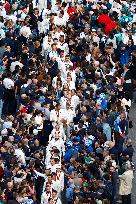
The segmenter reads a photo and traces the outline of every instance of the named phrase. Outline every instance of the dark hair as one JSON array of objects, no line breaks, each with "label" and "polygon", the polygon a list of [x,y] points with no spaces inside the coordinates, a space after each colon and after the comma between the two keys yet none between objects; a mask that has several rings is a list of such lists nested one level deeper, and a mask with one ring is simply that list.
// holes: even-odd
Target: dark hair
[{"label": "dark hair", "polygon": [[53,192],[57,194],[57,191],[54,189],[52,189],[52,193]]}]

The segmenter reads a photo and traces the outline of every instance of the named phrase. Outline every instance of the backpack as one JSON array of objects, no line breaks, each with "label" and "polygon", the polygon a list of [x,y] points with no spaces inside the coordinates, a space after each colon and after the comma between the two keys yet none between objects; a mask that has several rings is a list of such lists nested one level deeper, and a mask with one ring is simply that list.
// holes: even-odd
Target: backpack
[{"label": "backpack", "polygon": [[26,87],[24,85],[21,87],[20,94],[25,94],[26,90]]},{"label": "backpack", "polygon": [[20,94],[25,94],[29,93],[29,91],[31,87],[30,85],[29,85],[25,87],[25,85],[24,85],[21,87]]}]

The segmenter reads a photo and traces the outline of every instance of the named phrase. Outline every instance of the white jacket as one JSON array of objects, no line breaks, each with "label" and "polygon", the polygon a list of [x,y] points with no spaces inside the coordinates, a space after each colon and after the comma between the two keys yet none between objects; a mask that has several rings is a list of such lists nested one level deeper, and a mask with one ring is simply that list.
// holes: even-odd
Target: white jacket
[{"label": "white jacket", "polygon": [[119,176],[120,180],[119,194],[122,195],[127,195],[131,194],[132,185],[133,175],[133,170],[127,170],[129,171],[125,171],[122,175]]}]

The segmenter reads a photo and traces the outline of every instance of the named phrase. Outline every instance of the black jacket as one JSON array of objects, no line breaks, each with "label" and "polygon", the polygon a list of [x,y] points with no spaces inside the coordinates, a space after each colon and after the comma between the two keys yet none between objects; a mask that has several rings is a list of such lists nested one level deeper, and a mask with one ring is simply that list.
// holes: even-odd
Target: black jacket
[{"label": "black jacket", "polygon": [[123,154],[125,156],[129,155],[129,156],[131,160],[134,152],[134,147],[133,149],[132,145],[129,146],[128,145],[126,149],[124,149]]},{"label": "black jacket", "polygon": [[3,99],[4,95],[4,88],[3,84],[0,84],[0,100]]}]

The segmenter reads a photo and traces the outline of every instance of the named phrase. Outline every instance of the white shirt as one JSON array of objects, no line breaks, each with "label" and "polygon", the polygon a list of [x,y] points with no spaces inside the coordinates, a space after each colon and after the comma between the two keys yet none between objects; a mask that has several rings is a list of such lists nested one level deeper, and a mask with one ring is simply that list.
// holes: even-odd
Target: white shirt
[{"label": "white shirt", "polygon": [[49,149],[53,149],[51,148],[55,146],[55,148],[56,146],[58,150],[63,153],[64,156],[65,152],[65,148],[64,141],[61,139],[56,140],[53,138],[49,143]]},{"label": "white shirt", "polygon": [[26,116],[27,122],[30,122],[30,120],[32,117],[32,115],[31,114],[27,114]]},{"label": "white shirt", "polygon": [[69,102],[71,107],[75,110],[75,109],[80,102],[79,97],[76,95],[74,95],[70,98],[72,99],[67,99],[65,96],[61,97],[60,101],[60,105],[62,109],[66,109],[66,103]]},{"label": "white shirt", "polygon": [[37,129],[40,130],[44,129],[43,128],[43,120],[42,116],[36,116],[35,119],[35,124],[38,125]]},{"label": "white shirt", "polygon": [[[56,89],[57,81],[58,76],[57,78],[57,76],[53,78],[52,82],[52,86]],[[61,77],[62,84],[64,81],[65,81],[63,77]]]},{"label": "white shirt", "polygon": [[97,88],[97,86],[93,83],[94,84],[90,84],[91,88],[93,88],[94,92],[96,92]]},{"label": "white shirt", "polygon": [[22,12],[21,15],[21,20],[25,20],[25,19],[27,15],[26,13]]},{"label": "white shirt", "polygon": [[119,9],[117,10],[122,10],[122,5],[114,1],[113,0],[112,7],[112,8]]},{"label": "white shirt", "polygon": [[10,121],[5,121],[3,125],[3,129],[13,128],[12,127],[12,122]]},{"label": "white shirt", "polygon": [[136,22],[136,12],[133,16],[133,22]]},{"label": "white shirt", "polygon": [[49,43],[47,35],[43,40],[42,48],[44,52],[45,51],[50,52],[51,50],[51,46],[53,42],[52,39]]},{"label": "white shirt", "polygon": [[70,61],[66,62],[65,60],[64,62],[62,62],[58,65],[62,75],[65,80],[67,79],[67,71],[69,71],[69,67],[72,66],[73,68],[73,63]]},{"label": "white shirt", "polygon": [[58,52],[56,51],[53,51],[49,52],[49,57],[51,60],[53,56],[54,57],[57,58],[58,56]]},{"label": "white shirt", "polygon": [[36,116],[35,119],[35,124],[40,125],[43,121],[43,120],[42,116]]},{"label": "white shirt", "polygon": [[63,97],[61,97],[60,101],[60,105],[62,109],[66,109],[66,105],[67,99],[64,95]]},{"label": "white shirt", "polygon": [[51,109],[50,117],[50,121],[56,122],[58,122],[56,121],[61,122],[62,119],[64,119],[64,113],[62,109],[59,110],[59,116],[58,113],[54,108],[52,111]]},{"label": "white shirt", "polygon": [[80,101],[79,97],[77,95],[73,95],[71,99],[71,107],[73,107],[74,109],[78,106],[76,105],[79,105]]},{"label": "white shirt", "polygon": [[121,101],[121,106],[123,106],[124,110],[126,105],[130,107],[131,107],[131,100],[129,98],[128,102],[124,97]]},{"label": "white shirt", "polygon": [[26,165],[25,156],[24,152],[20,149],[15,149],[15,154],[19,160],[23,165]]},{"label": "white shirt", "polygon": [[[3,16],[4,19],[6,16],[6,12],[5,8],[1,7],[0,12],[0,16]],[[5,3],[5,2],[4,1],[4,3]]]},{"label": "white shirt", "polygon": [[62,203],[60,199],[61,198],[56,198],[58,199],[54,199],[55,204],[62,204]]},{"label": "white shirt", "polygon": [[80,33],[80,38],[83,39],[81,38],[85,38],[85,33],[83,32]]},{"label": "white shirt", "polygon": [[107,45],[112,42],[113,44],[113,48],[116,49],[117,47],[116,37],[114,35],[114,38],[112,39],[109,38],[107,41],[106,45],[107,43]]},{"label": "white shirt", "polygon": [[7,78],[6,77],[3,81],[3,84],[6,89],[12,89],[13,86],[14,88],[14,83],[11,79]]},{"label": "white shirt", "polygon": [[56,4],[56,0],[51,0],[51,5],[52,5],[51,9],[51,13],[56,13],[58,15],[60,11],[59,10],[58,6]]},{"label": "white shirt", "polygon": [[124,33],[123,36],[122,42],[126,45],[127,43],[128,45],[129,38],[128,34]]},{"label": "white shirt", "polygon": [[75,87],[75,83],[73,81],[67,82],[67,81],[63,84],[66,84],[70,90],[75,89],[73,90],[77,89]]},{"label": "white shirt", "polygon": [[29,37],[31,34],[31,32],[30,27],[24,26],[20,29],[20,35],[21,33],[24,37],[29,38]]},{"label": "white shirt", "polygon": [[13,23],[16,23],[17,19],[18,18],[14,15],[9,15],[11,16],[7,15],[7,17],[8,19],[13,21]]},{"label": "white shirt", "polygon": [[63,128],[60,127],[60,129],[58,131],[54,128],[49,136],[49,142],[53,137],[54,139],[55,132],[59,132],[60,138],[61,138],[65,141],[66,140],[66,136]]},{"label": "white shirt", "polygon": [[46,33],[46,30],[49,30],[49,20],[50,19],[46,18],[41,22],[39,22],[38,27],[39,32],[42,33]]},{"label": "white shirt", "polygon": [[91,60],[91,54],[89,52],[86,56],[86,59],[90,64]]},{"label": "white shirt", "polygon": [[60,31],[61,32],[55,32],[54,37],[55,38],[59,39],[61,35],[65,36],[64,32]]},{"label": "white shirt", "polygon": [[132,40],[133,38],[134,45],[136,45],[136,34],[134,35],[132,35]]},{"label": "white shirt", "polygon": [[44,178],[46,182],[48,181],[48,177],[46,175],[39,172],[35,170],[34,171],[34,172],[36,175],[37,178],[39,176]]},{"label": "white shirt", "polygon": [[93,42],[97,42],[99,45],[100,38],[97,36],[93,36],[93,40],[92,38]]},{"label": "white shirt", "polygon": [[67,124],[69,124],[73,122],[73,118],[76,116],[75,111],[74,111],[70,109],[66,109],[64,110],[65,114],[65,119],[67,120]]},{"label": "white shirt", "polygon": [[70,73],[71,77],[73,82],[76,82],[76,75],[75,70],[71,70],[67,69],[66,72],[66,74]]},{"label": "white shirt", "polygon": [[12,73],[15,69],[16,65],[19,65],[22,69],[23,65],[23,64],[18,61],[14,61],[16,62],[12,62],[10,66],[10,70]]},{"label": "white shirt", "polygon": [[5,38],[5,33],[3,29],[1,27],[0,30],[0,40],[4,38]]},{"label": "white shirt", "polygon": [[43,192],[41,196],[41,204],[48,204],[48,200],[51,196],[51,193],[47,194],[46,192]]},{"label": "white shirt", "polygon": [[[47,165],[46,163],[46,168],[49,169],[50,169],[51,173],[54,172],[56,173],[56,163],[55,165],[51,165],[49,162]],[[56,190],[56,189],[55,188],[55,190]]]},{"label": "white shirt", "polygon": [[20,178],[14,177],[14,181],[17,183],[21,183],[22,181],[26,179],[26,173],[24,176]]},{"label": "white shirt", "polygon": [[59,57],[57,58],[58,66],[58,67],[61,72],[61,76],[66,80],[67,77],[66,70],[65,62]]},{"label": "white shirt", "polygon": [[65,20],[64,15],[61,19],[59,16],[55,16],[54,19],[54,24],[57,26],[66,26],[66,18]]},{"label": "white shirt", "polygon": [[50,151],[50,147],[48,145],[46,148],[46,157],[45,161],[46,167],[50,168],[49,163],[50,163],[50,159],[52,156],[51,152]]},{"label": "white shirt", "polygon": [[57,180],[59,181],[60,185],[60,192],[63,191],[64,187],[64,173],[62,172],[57,172]]},{"label": "white shirt", "polygon": [[44,8],[42,12],[42,18],[43,20],[48,16],[46,15],[51,13],[51,11],[49,10],[50,9]]},{"label": "white shirt", "polygon": [[68,68],[71,66],[73,66],[73,62],[70,61],[66,62],[67,61],[64,62],[67,69]]},{"label": "white shirt", "polygon": [[63,42],[64,43],[59,42],[57,48],[60,48],[61,51],[62,49],[65,53],[66,56],[69,52],[69,48],[67,43]]}]

